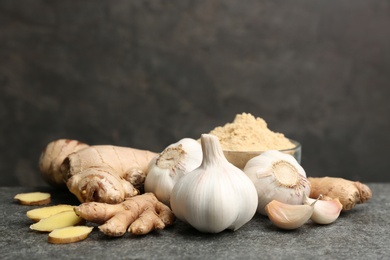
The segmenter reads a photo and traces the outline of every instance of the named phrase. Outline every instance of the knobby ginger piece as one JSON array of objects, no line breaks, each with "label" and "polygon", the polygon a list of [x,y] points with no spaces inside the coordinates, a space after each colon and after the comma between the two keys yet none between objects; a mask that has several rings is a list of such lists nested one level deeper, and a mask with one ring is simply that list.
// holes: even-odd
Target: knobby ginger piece
[{"label": "knobby ginger piece", "polygon": [[329,197],[333,199],[338,199],[343,206],[343,211],[351,210],[356,204],[360,204],[365,202],[372,198],[372,192],[370,188],[366,185],[360,182],[356,182],[341,178],[331,177],[316,177],[318,178],[309,177],[308,179],[311,185],[310,198],[317,198],[322,195]]},{"label": "knobby ginger piece", "polygon": [[75,140],[59,139],[48,144],[44,150],[40,158],[40,170],[45,180],[51,184],[56,186],[61,185],[66,185],[70,192],[74,194],[81,202],[91,202],[93,201],[114,204],[122,202],[125,198],[137,195],[141,193],[147,172],[147,168],[150,162],[158,154],[145,150],[141,150],[128,147],[123,147],[108,145],[98,145],[90,146]]},{"label": "knobby ginger piece", "polygon": [[52,186],[57,187],[66,187],[66,182],[64,181],[68,178],[66,172],[61,170],[61,166],[63,162],[68,155],[88,147],[90,146],[86,144],[75,140],[63,139],[59,139],[48,144],[43,150],[39,160],[39,168],[42,174],[43,179]]},{"label": "knobby ginger piece", "polygon": [[91,146],[69,155],[62,165],[63,168],[67,170],[69,178],[66,183],[69,190],[72,193],[78,198],[80,202],[102,202],[112,204],[116,204],[122,202],[125,198],[134,196],[140,194],[140,191],[143,187],[149,163],[157,154],[146,150],[141,150],[128,147],[123,147],[108,145]]},{"label": "knobby ginger piece", "polygon": [[77,242],[83,240],[88,237],[88,235],[92,232],[93,228],[94,227],[84,226],[71,226],[69,227],[68,227],[56,229],[49,233],[48,237],[48,241],[49,243],[58,244],[63,244]]},{"label": "knobby ginger piece", "polygon": [[15,195],[14,199],[16,199],[20,204],[25,205],[44,205],[49,204],[51,200],[51,196],[49,193],[39,192],[32,192],[28,193],[20,193],[16,195]]},{"label": "knobby ginger piece", "polygon": [[69,210],[67,211],[61,212],[46,218],[42,219],[38,222],[30,226],[30,229],[43,232],[50,232],[56,229],[77,225],[83,222],[84,220],[75,213],[74,210]]},{"label": "knobby ginger piece", "polygon": [[146,193],[141,195],[135,196],[127,199],[123,202],[119,204],[111,204],[95,202],[84,203],[79,206],[75,207],[76,214],[88,221],[100,224],[105,223],[98,227],[100,231],[109,236],[121,236],[125,234],[126,230],[131,233],[137,235],[141,235],[146,234],[155,229],[162,229],[169,225],[173,224],[175,217],[169,207],[157,200],[157,199],[153,193]]},{"label": "knobby ginger piece", "polygon": [[35,222],[41,221],[40,220],[51,216],[64,211],[68,211],[73,210],[73,209],[75,206],[64,204],[59,204],[59,205],[43,207],[30,210],[26,212],[26,216]]}]

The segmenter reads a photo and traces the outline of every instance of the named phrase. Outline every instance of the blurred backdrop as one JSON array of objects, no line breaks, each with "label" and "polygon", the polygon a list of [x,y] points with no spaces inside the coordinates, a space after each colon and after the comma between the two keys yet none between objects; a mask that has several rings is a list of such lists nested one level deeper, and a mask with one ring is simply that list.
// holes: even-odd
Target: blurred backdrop
[{"label": "blurred backdrop", "polygon": [[60,138],[70,138],[93,144],[110,144],[150,150],[160,152],[168,145],[185,137],[197,138],[215,127],[232,121],[236,114],[246,112],[265,119],[269,128],[301,142],[303,146],[302,164],[309,176],[337,176],[368,182],[390,182],[389,163],[390,139],[390,3],[386,0],[316,0],[304,1],[262,0],[232,1],[204,0],[86,1],[24,1],[0,0],[0,186],[39,186],[43,184],[37,165],[41,151],[48,142]]}]

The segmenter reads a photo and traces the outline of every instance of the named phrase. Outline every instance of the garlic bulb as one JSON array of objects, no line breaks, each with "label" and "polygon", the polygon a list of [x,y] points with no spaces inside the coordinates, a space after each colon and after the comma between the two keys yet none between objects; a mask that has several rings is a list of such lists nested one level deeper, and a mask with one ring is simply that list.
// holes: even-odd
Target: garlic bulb
[{"label": "garlic bulb", "polygon": [[[330,200],[318,200],[314,206],[314,211],[311,217],[311,220],[316,223],[324,225],[332,223],[338,218],[343,207],[339,199],[334,199]],[[304,204],[308,205],[312,204],[312,203],[317,200],[307,197],[305,194],[304,200]]]},{"label": "garlic bulb", "polygon": [[201,137],[201,142],[203,154],[202,164],[196,169],[188,173],[177,182],[172,191],[170,203],[173,212],[178,219],[188,223],[201,232],[217,233],[227,229],[237,230],[251,219],[256,212],[257,204],[257,195],[255,187],[248,177],[239,169],[227,161],[224,155],[217,137],[209,134],[203,134]]},{"label": "garlic bulb", "polygon": [[168,146],[159,155],[152,159],[149,165],[144,185],[145,192],[150,192],[154,193],[158,200],[169,206],[170,196],[173,186],[182,176],[200,166],[202,159],[202,151],[200,143],[194,139],[188,138],[184,138],[177,142]]},{"label": "garlic bulb", "polygon": [[303,204],[303,194],[310,194],[310,184],[306,178],[306,173],[293,156],[276,150],[269,150],[249,160],[244,169],[245,174],[252,180],[256,188],[259,202],[257,211],[266,216],[265,206],[270,202],[274,200],[288,204]]},{"label": "garlic bulb", "polygon": [[311,217],[314,211],[314,204],[318,201],[314,200],[311,204],[299,205],[293,205],[280,202],[275,199],[266,205],[265,210],[271,222],[278,227],[282,229],[292,230],[298,228],[306,223]]}]

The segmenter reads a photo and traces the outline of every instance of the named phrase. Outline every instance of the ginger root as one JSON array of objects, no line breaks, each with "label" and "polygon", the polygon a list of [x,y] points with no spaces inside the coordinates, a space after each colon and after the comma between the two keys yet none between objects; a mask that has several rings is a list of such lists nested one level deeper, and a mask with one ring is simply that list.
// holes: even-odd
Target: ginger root
[{"label": "ginger root", "polygon": [[354,182],[346,179],[333,177],[320,177],[316,178],[310,177],[308,179],[311,185],[310,198],[317,198],[321,195],[334,199],[339,199],[339,200],[343,206],[343,211],[347,211],[352,209],[357,204],[363,203],[369,200],[372,196],[372,192],[370,188],[366,185],[359,182]]},{"label": "ginger root", "polygon": [[61,165],[67,156],[72,153],[76,152],[80,150],[88,147],[89,145],[80,142],[76,140],[60,139],[49,143],[45,148],[41,154],[39,161],[39,168],[42,174],[43,179],[52,186],[56,186],[61,187],[66,186],[66,176],[64,176],[66,173],[61,172]]},{"label": "ginger root", "polygon": [[109,236],[123,236],[127,231],[133,234],[138,235],[146,234],[156,229],[158,230],[170,225],[175,221],[175,217],[169,207],[157,200],[157,199],[153,193],[144,193],[144,194],[129,198],[127,198],[124,202],[117,204],[111,204],[95,202],[84,203],[74,208],[77,215],[86,220],[94,223],[103,224],[99,226],[100,231]]},{"label": "ginger root", "polygon": [[75,140],[59,139],[48,144],[42,153],[40,158],[39,167],[44,179],[49,183],[58,186],[67,186],[70,192],[76,196],[80,202],[91,202],[93,201],[114,204],[122,202],[125,198],[134,196],[140,193],[143,187],[147,169],[149,162],[158,154],[145,150],[141,150],[127,147],[123,147],[108,145],[102,145],[90,146]]}]

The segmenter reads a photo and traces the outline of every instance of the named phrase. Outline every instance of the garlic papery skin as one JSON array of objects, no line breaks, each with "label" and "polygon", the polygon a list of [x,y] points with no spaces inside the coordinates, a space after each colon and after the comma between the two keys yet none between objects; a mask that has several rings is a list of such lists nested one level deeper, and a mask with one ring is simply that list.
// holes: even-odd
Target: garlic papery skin
[{"label": "garlic papery skin", "polygon": [[152,159],[149,165],[144,185],[145,192],[150,192],[154,193],[158,200],[170,207],[170,195],[174,185],[180,178],[189,172],[200,166],[203,157],[202,154],[202,149],[200,144],[197,140],[189,138],[184,138],[179,141],[166,147],[159,155]]},{"label": "garlic papery skin", "polygon": [[276,150],[268,150],[248,161],[243,171],[249,177],[256,187],[259,202],[257,211],[261,214],[266,215],[265,206],[273,200],[289,204],[299,205],[303,203],[304,194],[310,194],[310,184],[307,179],[305,171],[293,156]]},{"label": "garlic papery skin", "polygon": [[[311,220],[315,223],[324,225],[332,223],[337,220],[343,207],[340,201],[336,198],[337,199],[327,200],[318,200],[317,201],[314,206],[314,211],[311,217]],[[308,205],[312,204],[316,200],[305,196],[304,200],[304,204]]]},{"label": "garlic papery skin", "polygon": [[316,201],[309,205],[295,205],[287,204],[274,200],[266,205],[265,210],[271,222],[278,227],[282,229],[291,230],[296,229],[300,227],[306,223],[311,217],[314,211],[314,205]]},{"label": "garlic papery skin", "polygon": [[243,171],[228,162],[224,155],[217,137],[209,134],[200,135],[203,154],[202,164],[196,169],[186,174],[177,182],[172,190],[170,204],[173,212],[177,218],[189,224],[199,231],[209,233],[218,233],[226,229],[237,230],[249,221],[250,221],[256,212],[258,199],[256,190],[253,184]]}]

